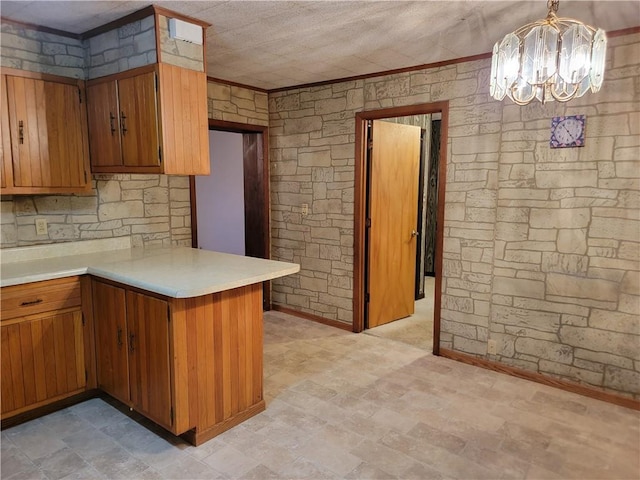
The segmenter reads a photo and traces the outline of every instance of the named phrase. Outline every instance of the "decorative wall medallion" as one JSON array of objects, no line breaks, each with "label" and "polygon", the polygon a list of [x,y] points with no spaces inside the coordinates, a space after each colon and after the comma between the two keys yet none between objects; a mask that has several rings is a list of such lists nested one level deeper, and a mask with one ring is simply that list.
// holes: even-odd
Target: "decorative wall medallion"
[{"label": "decorative wall medallion", "polygon": [[551,127],[550,144],[551,148],[580,147],[585,146],[585,131],[586,115],[572,115],[570,116],[561,116],[552,118]]}]

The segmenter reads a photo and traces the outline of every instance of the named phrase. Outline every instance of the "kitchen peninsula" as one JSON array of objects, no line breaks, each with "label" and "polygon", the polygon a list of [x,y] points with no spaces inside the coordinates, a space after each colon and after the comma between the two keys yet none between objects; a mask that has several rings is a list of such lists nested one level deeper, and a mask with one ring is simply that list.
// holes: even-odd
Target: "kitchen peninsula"
[{"label": "kitchen peninsula", "polygon": [[3,250],[0,280],[2,288],[2,423],[19,415],[62,401],[105,392],[170,431],[197,445],[264,410],[262,349],[263,345],[262,304],[262,282],[298,272],[300,265],[182,247],[162,248],[128,248],[128,238]]}]

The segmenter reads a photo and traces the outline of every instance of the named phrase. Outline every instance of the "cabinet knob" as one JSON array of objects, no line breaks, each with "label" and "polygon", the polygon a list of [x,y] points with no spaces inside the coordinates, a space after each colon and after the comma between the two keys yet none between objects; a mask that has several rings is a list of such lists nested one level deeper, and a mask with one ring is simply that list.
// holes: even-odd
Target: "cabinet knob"
[{"label": "cabinet knob", "polygon": [[19,143],[22,144],[24,143],[24,123],[21,119],[18,123],[19,129]]},{"label": "cabinet knob", "polygon": [[116,119],[115,115],[111,112],[110,113],[110,124],[111,134],[114,135],[116,130],[115,125],[115,119]]},{"label": "cabinet knob", "polygon": [[123,111],[122,113],[121,111],[121,127],[123,136],[125,133],[126,135],[127,130],[126,125],[126,118],[127,118]]},{"label": "cabinet knob", "polygon": [[134,343],[135,335],[132,333],[130,333],[129,336],[129,349],[130,353],[133,353],[135,349],[134,347]]},{"label": "cabinet knob", "polygon": [[117,342],[118,348],[121,348],[123,343],[122,342],[122,329],[123,328],[119,327],[117,329]]}]

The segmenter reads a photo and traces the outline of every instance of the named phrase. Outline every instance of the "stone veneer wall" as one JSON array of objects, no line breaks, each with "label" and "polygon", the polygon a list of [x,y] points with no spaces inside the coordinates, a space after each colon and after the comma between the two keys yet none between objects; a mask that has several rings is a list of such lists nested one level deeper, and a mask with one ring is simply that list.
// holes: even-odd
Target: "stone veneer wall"
[{"label": "stone veneer wall", "polygon": [[[37,195],[3,196],[1,201],[0,248],[126,236],[131,237],[133,246],[169,245],[191,246],[190,211],[190,194],[188,177],[180,176],[125,174],[110,175],[94,175],[92,193],[85,195]],[[45,218],[48,223],[48,235],[36,235],[35,218]]]},{"label": "stone veneer wall", "polygon": [[[562,104],[556,102],[523,107],[491,99],[488,94],[490,59],[431,69],[274,93],[269,96],[270,124],[273,258],[301,263],[301,273],[273,281],[273,302],[323,317],[352,322],[353,272],[354,116],[357,111],[450,100],[444,236],[444,256],[441,339],[442,347],[640,398],[640,88],[640,34],[610,38],[606,78],[602,91]],[[587,114],[586,147],[569,149],[549,149],[549,129],[553,115]],[[487,356],[487,339],[498,341],[498,356]],[[309,203],[310,215],[302,217],[300,204]]]},{"label": "stone veneer wall", "polygon": [[208,81],[207,89],[208,99],[208,115],[210,119],[222,120],[232,122],[265,126],[269,125],[268,98],[267,93],[253,89],[230,85],[213,81]]},{"label": "stone veneer wall", "polygon": [[87,78],[92,79],[122,72],[131,69],[152,64],[157,62],[155,27],[154,15],[130,23],[113,30],[108,31],[90,38],[86,40],[87,52]]},{"label": "stone veneer wall", "polygon": [[204,71],[204,60],[203,62],[204,49],[203,45],[199,45],[182,40],[171,38],[169,34],[169,18],[159,14],[159,23],[158,27],[160,38],[161,60],[162,62],[198,71]]},{"label": "stone veneer wall", "polygon": [[85,64],[85,47],[82,41],[72,38],[34,30],[18,24],[2,21],[0,25],[0,45],[1,49],[0,66],[5,67],[63,76],[82,79],[86,79]]}]

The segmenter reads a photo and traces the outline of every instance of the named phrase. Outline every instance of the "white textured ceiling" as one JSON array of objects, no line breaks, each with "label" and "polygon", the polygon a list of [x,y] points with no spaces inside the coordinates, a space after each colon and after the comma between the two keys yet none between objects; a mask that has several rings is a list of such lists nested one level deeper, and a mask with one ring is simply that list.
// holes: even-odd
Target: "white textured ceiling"
[{"label": "white textured ceiling", "polygon": [[[210,1],[157,1],[159,6],[212,23],[207,32],[207,72],[210,76],[265,89],[279,88],[415,66],[489,52],[494,42],[519,26],[546,17],[546,0],[486,1],[477,0],[419,1],[388,0],[332,1],[280,1],[214,0]],[[41,25],[74,33],[82,33],[150,5],[149,1],[13,1],[1,0],[0,15],[14,20]],[[622,1],[601,0],[593,1],[567,0],[560,2],[559,16],[572,17],[608,31],[640,26],[640,0]]]}]

